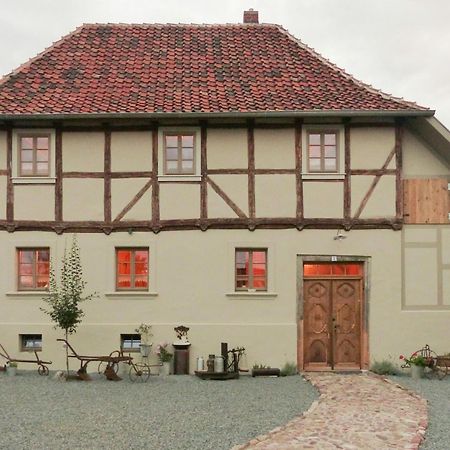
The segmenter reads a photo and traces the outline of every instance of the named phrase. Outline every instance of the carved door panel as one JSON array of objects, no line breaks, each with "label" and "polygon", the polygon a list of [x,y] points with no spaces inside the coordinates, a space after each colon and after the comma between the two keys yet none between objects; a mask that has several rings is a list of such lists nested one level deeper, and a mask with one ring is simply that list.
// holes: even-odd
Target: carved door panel
[{"label": "carved door panel", "polygon": [[304,280],[304,358],[305,368],[310,370],[319,369],[323,369],[331,366],[332,362],[331,355],[331,297],[331,280]]},{"label": "carved door panel", "polygon": [[335,369],[354,368],[360,368],[361,358],[361,349],[360,345],[361,329],[360,309],[361,299],[361,280],[346,279],[332,280],[332,292],[333,356],[333,365]]}]

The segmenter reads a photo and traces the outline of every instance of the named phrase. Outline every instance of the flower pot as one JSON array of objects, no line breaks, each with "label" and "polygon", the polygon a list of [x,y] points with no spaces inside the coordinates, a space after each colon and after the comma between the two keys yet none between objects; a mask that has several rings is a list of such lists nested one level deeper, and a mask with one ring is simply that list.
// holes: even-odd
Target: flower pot
[{"label": "flower pot", "polygon": [[164,362],[163,361],[162,366],[160,366],[159,374],[163,376],[167,376],[170,375],[170,371],[171,367],[170,366],[170,362]]},{"label": "flower pot", "polygon": [[140,350],[141,356],[146,358],[147,357],[150,355],[152,344],[140,344]]},{"label": "flower pot", "polygon": [[424,377],[424,367],[413,364],[411,366],[411,375],[412,379],[420,379]]},{"label": "flower pot", "polygon": [[263,376],[274,376],[279,377],[280,375],[280,369],[278,368],[255,368],[253,369],[252,370],[252,377]]},{"label": "flower pot", "polygon": [[17,367],[13,366],[7,366],[6,371],[8,376],[16,376],[17,372]]}]

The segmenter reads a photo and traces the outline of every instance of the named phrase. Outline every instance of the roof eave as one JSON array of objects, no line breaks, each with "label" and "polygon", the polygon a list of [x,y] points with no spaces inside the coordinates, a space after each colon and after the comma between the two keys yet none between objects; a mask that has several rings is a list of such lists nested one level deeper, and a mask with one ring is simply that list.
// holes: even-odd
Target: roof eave
[{"label": "roof eave", "polygon": [[431,117],[435,115],[435,110],[406,110],[326,110],[280,111],[240,112],[183,112],[169,113],[165,112],[149,113],[142,112],[132,113],[52,113],[26,114],[0,114],[0,120],[4,121],[15,120],[57,120],[98,119],[102,120],[115,119],[150,119],[154,120],[163,119],[176,119],[187,118],[192,119],[219,118],[225,119],[234,118],[288,118],[311,117]]}]

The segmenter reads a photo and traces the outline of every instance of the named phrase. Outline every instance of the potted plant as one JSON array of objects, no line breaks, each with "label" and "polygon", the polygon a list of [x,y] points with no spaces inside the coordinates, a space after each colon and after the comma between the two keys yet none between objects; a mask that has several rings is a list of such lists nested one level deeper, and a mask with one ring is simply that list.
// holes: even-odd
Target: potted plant
[{"label": "potted plant", "polygon": [[169,375],[170,373],[170,363],[173,357],[173,354],[169,352],[167,348],[170,344],[167,342],[162,342],[157,345],[156,349],[156,353],[158,356],[162,365],[160,369],[160,374],[163,375]]},{"label": "potted plant", "polygon": [[428,363],[425,357],[416,352],[411,355],[410,359],[405,357],[406,356],[400,355],[400,359],[405,361],[405,366],[410,366],[411,370],[411,377],[414,379],[418,379],[423,378],[424,374],[424,370]]},{"label": "potted plant", "polygon": [[136,333],[140,334],[141,338],[140,350],[141,356],[147,358],[150,354],[152,344],[153,343],[149,342],[149,338],[153,336],[152,332],[151,331],[152,325],[148,324],[141,323],[135,330]]},{"label": "potted plant", "polygon": [[255,364],[252,369],[252,377],[261,376],[274,376],[279,377],[280,375],[280,369],[278,368],[273,368],[266,366],[262,364]]},{"label": "potted plant", "polygon": [[18,363],[13,361],[11,362],[9,362],[6,367],[6,371],[8,376],[16,376],[17,372]]}]

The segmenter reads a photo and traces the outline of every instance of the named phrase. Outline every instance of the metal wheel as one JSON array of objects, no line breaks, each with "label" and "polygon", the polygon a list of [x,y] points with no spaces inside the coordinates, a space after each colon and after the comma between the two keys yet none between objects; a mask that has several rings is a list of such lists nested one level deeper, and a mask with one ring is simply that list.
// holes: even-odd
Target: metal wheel
[{"label": "metal wheel", "polygon": [[[98,373],[103,375],[108,365],[108,362],[104,361],[101,361],[98,366]],[[115,373],[116,374],[118,373],[119,367],[118,363],[110,363],[109,365],[111,366]]]},{"label": "metal wheel", "polygon": [[445,361],[439,361],[439,365],[438,365],[435,367],[437,379],[442,380],[450,371],[449,367],[447,366],[447,362]]},{"label": "metal wheel", "polygon": [[43,376],[47,376],[49,374],[49,370],[47,366],[41,365],[38,366],[38,371],[39,375]]},{"label": "metal wheel", "polygon": [[145,382],[149,379],[150,375],[150,366],[146,364],[142,363],[137,363],[131,365],[129,373],[129,377],[132,382]]}]

